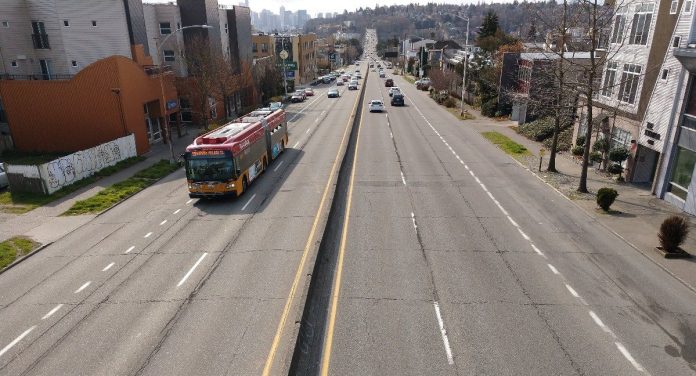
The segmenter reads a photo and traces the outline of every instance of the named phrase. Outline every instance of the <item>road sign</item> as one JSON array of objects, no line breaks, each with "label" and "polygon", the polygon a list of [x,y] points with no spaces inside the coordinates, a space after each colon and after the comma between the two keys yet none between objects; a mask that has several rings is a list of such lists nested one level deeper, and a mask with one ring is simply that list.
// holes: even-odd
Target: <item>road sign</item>
[{"label": "road sign", "polygon": [[335,63],[336,61],[336,53],[329,53],[329,58],[330,62],[331,62]]},{"label": "road sign", "polygon": [[295,74],[294,70],[290,70],[292,71],[287,71],[286,73],[286,77],[289,79],[294,79],[295,75]]},{"label": "road sign", "polygon": [[[288,70],[297,70],[297,62],[293,61],[286,61],[285,64],[285,69]],[[283,69],[283,65],[284,64],[280,63],[278,64],[278,68],[282,70]]]},{"label": "road sign", "polygon": [[286,50],[282,50],[279,54],[280,58],[284,60],[288,58],[288,56],[289,56],[287,51]]}]

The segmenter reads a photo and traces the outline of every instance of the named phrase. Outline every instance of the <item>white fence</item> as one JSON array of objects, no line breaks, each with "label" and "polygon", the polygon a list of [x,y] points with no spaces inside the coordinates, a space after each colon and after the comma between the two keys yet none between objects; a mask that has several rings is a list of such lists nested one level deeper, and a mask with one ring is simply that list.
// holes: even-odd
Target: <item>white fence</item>
[{"label": "white fence", "polygon": [[84,150],[65,156],[41,165],[6,165],[12,191],[28,191],[38,193],[50,194],[66,186],[92,175],[101,169],[111,166],[125,159],[136,156],[135,138],[133,134]]}]

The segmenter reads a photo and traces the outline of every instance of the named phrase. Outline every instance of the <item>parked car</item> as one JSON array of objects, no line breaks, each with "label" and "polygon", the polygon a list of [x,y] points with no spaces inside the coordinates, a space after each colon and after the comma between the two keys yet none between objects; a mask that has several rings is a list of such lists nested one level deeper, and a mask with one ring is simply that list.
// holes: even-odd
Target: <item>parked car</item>
[{"label": "parked car", "polygon": [[401,92],[399,88],[394,86],[390,88],[388,93],[390,97],[397,93],[401,94]]},{"label": "parked car", "polygon": [[430,79],[428,78],[424,78],[416,82],[416,85],[417,89],[426,91],[429,90],[431,83]]},{"label": "parked car", "polygon": [[305,88],[304,91],[306,96],[314,96],[314,92],[312,88]]},{"label": "parked car", "polygon": [[392,95],[391,100],[391,105],[394,106],[404,106],[405,104],[404,98],[403,94],[399,93],[396,93]]},{"label": "parked car", "polygon": [[269,107],[269,108],[271,111],[275,111],[282,108],[282,103],[280,102],[270,102]]},{"label": "parked car", "polygon": [[6,171],[4,170],[4,166],[2,162],[0,162],[0,189],[4,188],[9,186],[9,183]]},{"label": "parked car", "polygon": [[340,97],[340,94],[337,88],[333,87],[334,88],[330,88],[327,93],[328,98],[336,98]]},{"label": "parked car", "polygon": [[369,111],[372,112],[381,112],[384,110],[384,106],[381,100],[378,100],[374,99],[376,100],[371,100],[369,107]]},{"label": "parked car", "polygon": [[358,85],[357,81],[351,81],[348,85],[348,90],[356,90],[358,89]]},{"label": "parked car", "polygon": [[306,96],[304,90],[296,90],[291,97],[291,102],[295,103],[299,102],[303,102],[306,98]]},{"label": "parked car", "polygon": [[[393,87],[394,83],[393,79],[386,79],[385,82],[385,87]],[[391,90],[390,91],[391,93]]]}]

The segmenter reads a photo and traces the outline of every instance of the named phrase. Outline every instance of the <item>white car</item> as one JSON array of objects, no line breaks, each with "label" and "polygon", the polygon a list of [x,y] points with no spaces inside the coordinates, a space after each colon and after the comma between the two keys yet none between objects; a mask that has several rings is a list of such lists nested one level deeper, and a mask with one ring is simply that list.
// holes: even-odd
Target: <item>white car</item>
[{"label": "white car", "polygon": [[394,93],[400,93],[400,89],[398,87],[394,86],[389,89],[388,93],[390,97],[393,96]]},{"label": "white car", "polygon": [[382,101],[380,100],[371,100],[369,108],[370,112],[382,112],[384,109],[384,105]]},{"label": "white car", "polygon": [[5,187],[9,186],[8,178],[6,173],[4,169],[4,166],[2,162],[0,162],[0,189]]}]

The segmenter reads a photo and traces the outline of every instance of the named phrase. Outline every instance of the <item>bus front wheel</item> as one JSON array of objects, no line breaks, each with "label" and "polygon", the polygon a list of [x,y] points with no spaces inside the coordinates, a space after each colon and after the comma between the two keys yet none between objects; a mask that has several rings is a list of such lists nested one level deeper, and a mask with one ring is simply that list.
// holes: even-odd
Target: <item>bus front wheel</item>
[{"label": "bus front wheel", "polygon": [[240,196],[245,193],[248,187],[248,184],[247,179],[245,176],[242,181],[242,191],[240,192]]}]

